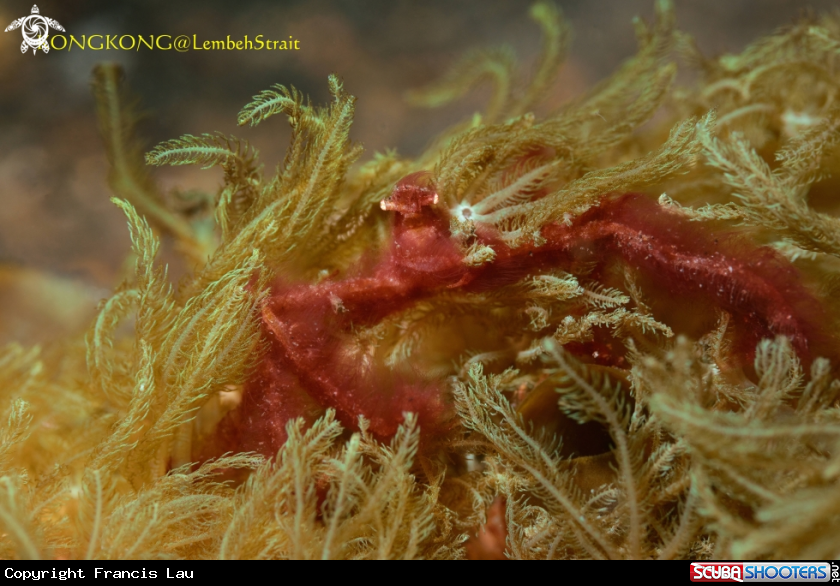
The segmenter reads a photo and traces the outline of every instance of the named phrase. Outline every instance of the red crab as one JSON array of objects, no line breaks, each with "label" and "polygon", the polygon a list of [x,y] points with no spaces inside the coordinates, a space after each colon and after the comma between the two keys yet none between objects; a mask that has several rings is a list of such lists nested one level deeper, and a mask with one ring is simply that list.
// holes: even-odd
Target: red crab
[{"label": "red crab", "polygon": [[265,335],[270,341],[270,350],[244,388],[242,404],[222,421],[212,451],[255,450],[271,457],[286,440],[285,423],[298,416],[311,421],[327,408],[334,408],[344,425],[355,430],[360,415],[370,421],[370,431],[381,439],[393,436],[405,412],[416,412],[425,437],[446,432],[451,418],[443,382],[397,373],[347,349],[354,328],[370,326],[443,290],[486,291],[506,285],[532,274],[586,262],[600,266],[617,261],[630,266],[662,293],[699,299],[731,314],[735,332],[734,355],[747,366],[760,339],[784,334],[807,365],[816,355],[832,355],[834,346],[821,305],[801,282],[798,270],[771,249],[757,247],[740,237],[718,233],[703,223],[693,223],[640,194],[605,196],[600,203],[567,224],[552,223],[540,231],[545,243],[509,247],[491,224],[477,224],[473,242],[493,248],[495,259],[479,266],[465,265],[463,249],[451,237],[449,211],[444,209],[428,173],[416,173],[402,180],[380,207],[394,213],[391,246],[376,264],[344,279],[297,285],[276,283],[262,313]]}]

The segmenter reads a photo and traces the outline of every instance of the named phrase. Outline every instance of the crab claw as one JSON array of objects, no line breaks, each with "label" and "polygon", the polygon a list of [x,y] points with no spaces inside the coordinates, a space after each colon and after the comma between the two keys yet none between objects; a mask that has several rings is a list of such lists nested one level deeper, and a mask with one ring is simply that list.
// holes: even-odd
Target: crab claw
[{"label": "crab claw", "polygon": [[440,199],[432,183],[431,175],[428,171],[421,171],[409,175],[398,182],[389,196],[380,202],[380,209],[410,215],[421,213],[422,209],[427,206],[436,205]]}]

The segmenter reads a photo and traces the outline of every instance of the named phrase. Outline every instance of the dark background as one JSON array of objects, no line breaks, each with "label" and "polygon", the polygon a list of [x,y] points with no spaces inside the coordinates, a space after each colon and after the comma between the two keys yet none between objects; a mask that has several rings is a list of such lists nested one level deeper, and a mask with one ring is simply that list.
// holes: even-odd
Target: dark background
[{"label": "dark background", "polygon": [[[283,117],[276,117],[254,129],[236,127],[236,113],[253,95],[275,83],[294,85],[320,104],[328,99],[326,77],[333,72],[343,77],[347,90],[359,98],[352,138],[365,146],[367,154],[392,147],[405,156],[417,155],[437,132],[482,107],[484,94],[479,88],[460,103],[435,111],[412,108],[404,102],[404,92],[434,80],[469,47],[510,44],[527,66],[533,64],[540,42],[538,27],[527,17],[529,2],[480,0],[274,1],[170,1],[40,0],[40,14],[57,20],[69,34],[195,34],[200,40],[264,36],[282,39],[291,35],[300,40],[300,51],[227,52],[123,51],[20,52],[21,30],[0,34],[0,340],[31,337],[21,317],[16,323],[2,317],[16,301],[7,290],[10,270],[33,269],[57,276],[55,304],[72,308],[103,295],[117,282],[129,243],[123,215],[109,202],[106,161],[98,135],[89,84],[91,67],[99,60],[117,60],[125,66],[128,82],[148,114],[141,128],[150,145],[188,133],[220,131],[249,139],[261,150],[268,173],[282,156],[289,136]],[[562,0],[558,3],[573,26],[574,39],[570,58],[549,102],[559,104],[606,76],[635,51],[632,17],[652,17],[653,0]],[[706,55],[739,51],[749,42],[804,15],[804,4],[817,13],[837,6],[833,0],[676,0],[678,28],[693,34]],[[221,173],[185,167],[155,171],[163,188],[216,190]],[[4,0],[0,8],[0,26],[29,14],[34,0]],[[175,262],[175,274],[186,269]]]}]

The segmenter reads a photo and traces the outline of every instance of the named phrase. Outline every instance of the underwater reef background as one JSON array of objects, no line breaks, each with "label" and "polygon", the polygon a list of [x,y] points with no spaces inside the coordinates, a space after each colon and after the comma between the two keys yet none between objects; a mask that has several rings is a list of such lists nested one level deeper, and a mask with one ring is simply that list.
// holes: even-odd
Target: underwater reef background
[{"label": "underwater reef background", "polygon": [[[358,99],[353,138],[372,152],[394,147],[403,156],[417,156],[438,133],[481,108],[489,92],[486,84],[449,106],[435,109],[415,108],[405,100],[405,93],[435,79],[470,48],[510,44],[528,64],[537,58],[540,40],[520,1],[413,2],[401,1],[329,2],[208,2],[119,2],[81,0],[59,5],[39,5],[44,13],[60,21],[70,34],[193,34],[209,39],[261,34],[293,35],[303,43],[296,53],[98,52],[53,52],[48,59],[19,54],[19,32],[0,34],[0,167],[4,203],[0,212],[0,257],[4,264],[41,270],[72,280],[64,294],[79,301],[69,310],[40,319],[43,309],[15,293],[14,310],[0,309],[0,341],[41,341],[80,326],[93,314],[80,311],[113,287],[128,246],[122,215],[108,202],[107,163],[97,128],[90,78],[93,66],[102,60],[121,62],[146,114],[140,134],[152,145],[172,136],[216,130],[231,134],[237,127],[230,115],[251,95],[274,83],[292,84],[319,104],[327,99],[326,75],[336,73]],[[565,102],[607,76],[636,49],[631,18],[652,15],[652,1],[591,0],[559,3],[575,34],[567,62],[541,108]],[[778,0],[757,2],[746,0],[711,4],[698,0],[685,0],[675,6],[680,27],[695,36],[706,55],[738,51],[748,43],[796,19],[809,9],[797,2]],[[215,190],[220,175],[183,167],[163,170],[159,176],[165,188]],[[281,160],[288,141],[288,128],[277,125],[252,129],[247,138],[262,150],[266,162]],[[0,21],[7,23],[30,12],[31,3],[17,2],[0,7]],[[816,14],[835,8],[831,0],[816,0],[806,3]],[[174,255],[166,258],[178,275],[185,269]]]},{"label": "underwater reef background", "polygon": [[838,182],[840,15],[815,1],[812,13],[786,2],[657,2],[481,3],[240,3],[233,13],[219,3],[85,3],[40,9],[73,34],[182,34],[208,40],[260,35],[299,39],[301,50],[266,52],[59,52],[21,55],[15,30],[0,36],[0,473],[0,558],[834,558],[840,556],[840,343]]}]

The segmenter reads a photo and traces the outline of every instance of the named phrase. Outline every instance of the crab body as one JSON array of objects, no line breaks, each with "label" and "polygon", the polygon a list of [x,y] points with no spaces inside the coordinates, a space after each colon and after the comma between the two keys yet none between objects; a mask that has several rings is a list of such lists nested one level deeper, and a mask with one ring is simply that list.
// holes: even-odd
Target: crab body
[{"label": "crab body", "polygon": [[264,330],[271,346],[256,374],[245,386],[242,407],[219,426],[227,442],[222,449],[256,450],[271,456],[286,441],[285,422],[299,416],[313,421],[326,408],[333,408],[345,425],[354,429],[362,416],[373,434],[384,439],[394,434],[406,411],[416,412],[427,437],[447,432],[451,415],[444,381],[397,373],[370,356],[353,350],[353,331],[375,325],[389,316],[446,290],[470,292],[492,291],[530,275],[583,263],[596,264],[618,261],[647,276],[665,295],[698,295],[733,316],[736,329],[736,355],[743,365],[749,363],[760,338],[786,335],[805,363],[831,344],[818,303],[801,282],[796,269],[769,249],[750,247],[682,217],[638,193],[606,198],[570,223],[549,224],[541,230],[542,244],[528,243],[513,249],[491,225],[478,225],[467,244],[491,247],[495,255],[490,261],[475,265],[465,262],[464,244],[450,234],[450,212],[443,207],[427,174],[414,174],[401,181],[380,207],[394,213],[390,248],[375,265],[345,279],[327,280],[314,285],[277,283],[262,312]]}]

